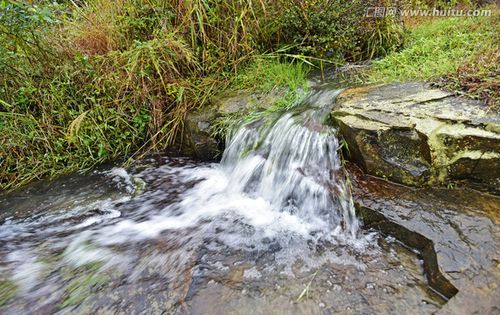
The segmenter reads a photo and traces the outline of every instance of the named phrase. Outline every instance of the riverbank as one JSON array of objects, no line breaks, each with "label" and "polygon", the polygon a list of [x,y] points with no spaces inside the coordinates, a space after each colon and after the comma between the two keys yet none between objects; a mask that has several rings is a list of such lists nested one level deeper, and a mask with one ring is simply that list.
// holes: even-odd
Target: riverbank
[{"label": "riverbank", "polygon": [[381,83],[416,81],[428,81],[439,87],[446,89],[458,95],[482,101],[490,106],[491,110],[498,112],[500,108],[500,36],[498,30],[500,15],[498,10],[492,9],[492,16],[473,19],[456,17],[425,20],[415,25],[410,25],[402,49],[394,52],[379,60],[374,61],[364,80],[371,83]]},{"label": "riverbank", "polygon": [[[173,146],[184,150],[193,139],[186,138],[187,114],[212,107],[221,97],[242,92],[252,94],[273,92],[277,97],[247,112],[230,112],[219,118],[217,126],[207,132],[223,135],[235,123],[291,106],[306,89],[308,71],[371,59],[374,64],[349,83],[406,81],[418,78],[485,101],[494,109],[498,107],[498,36],[495,32],[499,14],[487,17],[429,20],[404,31],[398,19],[391,17],[376,19],[363,18],[364,4],[359,1],[347,4],[341,1],[309,2],[302,6],[295,2],[281,1],[265,4],[258,1],[240,1],[209,5],[204,1],[183,2],[129,0],[121,2],[94,0],[84,5],[39,1],[36,6],[15,2],[2,2],[2,33],[0,91],[0,190],[11,190],[38,179],[55,177],[65,173],[88,169],[107,161],[134,159],[147,152],[163,150]],[[336,9],[325,10],[325,5]]]},{"label": "riverbank", "polygon": [[[186,1],[130,0],[122,1],[94,0],[84,2],[30,1],[5,1],[0,4],[1,41],[0,54],[0,157],[0,189],[12,189],[34,180],[78,170],[84,170],[106,161],[135,157],[149,151],[159,151],[183,140],[185,114],[207,106],[218,93],[250,87],[255,90],[277,86],[295,88],[294,81],[304,80],[307,71],[296,70],[325,58],[334,63],[366,59],[363,49],[372,40],[365,35],[371,30],[381,30],[393,21],[389,18],[377,23],[362,19],[363,5],[361,1],[346,4],[339,0],[305,4],[286,1],[268,3],[253,1],[212,2],[207,0]],[[397,42],[384,41],[384,43],[372,43],[370,47],[393,47]],[[329,20],[329,25],[324,27],[316,23]]]}]

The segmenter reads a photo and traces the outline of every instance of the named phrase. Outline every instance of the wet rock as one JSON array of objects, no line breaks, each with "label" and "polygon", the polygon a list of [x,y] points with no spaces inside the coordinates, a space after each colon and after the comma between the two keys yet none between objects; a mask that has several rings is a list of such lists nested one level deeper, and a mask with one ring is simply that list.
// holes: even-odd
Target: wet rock
[{"label": "wet rock", "polygon": [[236,92],[237,93],[224,94],[218,97],[214,102],[214,107],[220,114],[227,114],[258,109],[264,109],[284,95],[284,90],[280,89],[275,89],[268,93],[254,92],[245,90]]},{"label": "wet rock", "polygon": [[446,297],[451,298],[437,314],[496,314],[500,308],[500,292],[498,285],[500,278],[498,271],[498,235],[500,235],[499,223],[499,197],[482,193],[469,189],[419,188],[417,189],[394,184],[365,174],[352,163],[348,168],[352,182],[353,197],[364,220],[365,227],[371,227],[391,235],[408,246],[418,249],[424,261],[423,267],[429,282],[438,291]]},{"label": "wet rock", "polygon": [[185,144],[182,151],[188,154],[204,161],[216,160],[220,158],[223,150],[223,141],[226,139],[220,139],[214,132],[213,128],[218,118],[227,115],[238,114],[242,114],[249,111],[263,109],[275,103],[280,97],[284,95],[284,90],[276,89],[268,93],[261,93],[243,90],[233,93],[219,95],[212,103],[212,105],[197,112],[189,113],[185,122]]},{"label": "wet rock", "polygon": [[185,129],[186,133],[185,137],[186,145],[183,146],[183,151],[189,155],[197,158],[203,161],[208,161],[217,159],[222,153],[220,142],[220,140],[213,136],[210,128],[212,123],[221,115],[214,110],[203,110],[205,111],[192,113],[187,116],[185,123]]},{"label": "wet rock", "polygon": [[404,244],[417,251],[423,257],[423,266],[427,280],[430,286],[444,297],[448,299],[454,297],[458,292],[457,288],[442,274],[437,261],[436,252],[434,246],[434,242],[423,235],[413,230],[407,228],[402,224],[398,223],[397,220],[390,219],[380,212],[374,210],[357,204],[357,214],[363,219],[366,228],[372,228],[380,231],[385,234],[396,238]]},{"label": "wet rock", "polygon": [[500,193],[500,181],[498,173],[500,166],[500,114],[491,111],[484,105],[477,101],[456,97],[447,92],[431,88],[423,83],[397,83],[393,84],[347,89],[339,97],[332,114],[333,120],[347,144],[352,158],[368,173],[399,183],[416,186],[442,184],[457,180],[465,180],[477,187]]}]

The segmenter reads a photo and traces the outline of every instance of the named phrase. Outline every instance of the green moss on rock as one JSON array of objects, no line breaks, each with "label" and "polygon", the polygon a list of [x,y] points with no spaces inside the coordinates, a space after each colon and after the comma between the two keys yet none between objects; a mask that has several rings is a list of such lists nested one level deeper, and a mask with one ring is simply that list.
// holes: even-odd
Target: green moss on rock
[{"label": "green moss on rock", "polygon": [[413,186],[445,184],[455,180],[464,180],[476,186],[498,193],[500,189],[498,172],[500,157],[497,151],[500,146],[500,133],[496,131],[500,125],[500,116],[490,112],[485,105],[477,101],[456,97],[422,83],[400,83],[349,89],[340,95],[337,104],[332,113],[333,122],[337,125],[342,136],[347,142],[351,155],[368,173],[400,183]]}]

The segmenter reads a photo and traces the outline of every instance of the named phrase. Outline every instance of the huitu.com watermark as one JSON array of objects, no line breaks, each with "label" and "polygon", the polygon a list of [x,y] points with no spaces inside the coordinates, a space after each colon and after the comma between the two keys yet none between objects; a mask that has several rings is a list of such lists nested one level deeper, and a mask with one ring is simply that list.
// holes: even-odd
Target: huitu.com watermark
[{"label": "huitu.com watermark", "polygon": [[368,7],[365,11],[364,17],[381,18],[392,16],[413,17],[470,17],[491,16],[492,12],[490,9],[436,9],[438,8],[430,9],[399,9],[396,7]]}]

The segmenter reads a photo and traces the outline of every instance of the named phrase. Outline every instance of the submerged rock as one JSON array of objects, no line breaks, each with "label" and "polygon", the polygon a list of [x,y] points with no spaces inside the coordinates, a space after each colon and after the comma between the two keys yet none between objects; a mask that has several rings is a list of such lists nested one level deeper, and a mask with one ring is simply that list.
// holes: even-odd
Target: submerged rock
[{"label": "submerged rock", "polygon": [[423,83],[396,83],[392,84],[347,89],[339,97],[332,116],[347,144],[351,156],[369,174],[383,177],[395,182],[415,186],[444,184],[459,180],[464,180],[480,188],[499,193],[500,183],[498,172],[500,168],[500,115],[490,110],[481,102],[454,96],[450,93],[432,88]]}]

